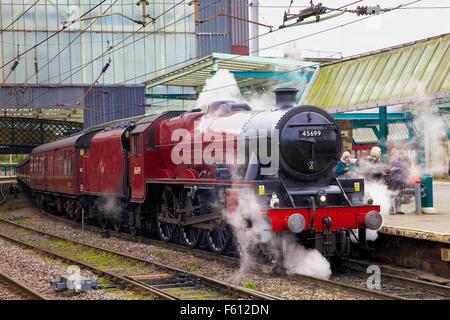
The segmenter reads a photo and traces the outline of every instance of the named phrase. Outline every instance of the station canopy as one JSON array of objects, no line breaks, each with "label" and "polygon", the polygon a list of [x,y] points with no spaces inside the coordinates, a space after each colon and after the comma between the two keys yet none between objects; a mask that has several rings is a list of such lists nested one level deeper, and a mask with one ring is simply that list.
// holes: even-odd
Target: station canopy
[{"label": "station canopy", "polygon": [[301,103],[319,106],[333,113],[360,110],[383,106],[420,102],[425,100],[446,101],[450,98],[450,33],[434,37],[353,57],[333,63],[323,65],[317,71],[307,87]]},{"label": "station canopy", "polygon": [[[353,140],[356,145],[364,145],[375,144],[379,143],[379,126],[370,127],[353,128],[352,132],[352,136]],[[397,143],[407,141],[409,138],[408,133],[408,129],[405,123],[402,123],[392,123],[388,124],[388,132],[387,143]]]},{"label": "station canopy", "polygon": [[153,78],[145,82],[147,99],[169,99],[192,100],[196,99],[207,79],[211,78],[219,69],[225,69],[234,75],[239,86],[242,92],[251,86],[265,84],[288,83],[292,81],[300,80],[304,82],[304,88],[313,75],[317,63],[290,59],[247,56],[219,53],[214,53],[210,55],[167,73]]}]

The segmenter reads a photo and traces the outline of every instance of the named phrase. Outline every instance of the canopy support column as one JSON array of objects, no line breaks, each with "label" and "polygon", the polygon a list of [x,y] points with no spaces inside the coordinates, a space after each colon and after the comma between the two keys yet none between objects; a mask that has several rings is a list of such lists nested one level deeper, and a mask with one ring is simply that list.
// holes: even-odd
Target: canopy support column
[{"label": "canopy support column", "polygon": [[387,116],[387,108],[386,106],[383,106],[379,107],[379,126],[380,140],[380,144],[382,155],[383,162],[386,159],[387,149],[388,125]]}]

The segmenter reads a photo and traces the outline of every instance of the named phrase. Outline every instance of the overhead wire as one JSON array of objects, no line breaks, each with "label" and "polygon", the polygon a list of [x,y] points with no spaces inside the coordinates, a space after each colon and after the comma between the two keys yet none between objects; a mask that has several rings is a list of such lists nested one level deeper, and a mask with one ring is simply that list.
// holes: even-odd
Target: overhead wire
[{"label": "overhead wire", "polygon": [[[194,13],[191,14],[186,16],[168,25],[166,25],[162,28],[161,29],[151,33],[150,34],[153,34],[158,32],[162,29],[167,27],[180,21],[181,20],[183,20],[188,17],[193,15]],[[75,72],[77,73],[78,72],[88,64],[92,63],[100,58],[105,55],[106,51],[105,53],[101,54],[96,58],[88,62],[81,66],[81,67],[82,68]],[[197,58],[192,58],[194,59],[189,59],[185,61],[168,66],[165,67],[160,69],[161,71],[179,64],[181,63],[185,63],[185,62],[194,60]],[[265,33],[260,35],[244,41],[245,42],[252,40],[254,38],[256,38],[261,37],[271,32],[267,32]],[[119,48],[112,50],[112,52],[114,52],[128,45],[137,41],[139,40],[134,40],[133,42],[126,44]],[[365,0],[359,0],[351,3],[347,5],[341,6],[343,7],[364,1]],[[45,94],[47,92],[43,92],[43,93],[34,99],[30,104],[32,103]],[[232,60],[243,55],[235,55],[237,56],[229,59],[227,60]],[[69,78],[69,77],[73,75],[73,74],[68,77],[67,77],[58,84],[60,84]],[[144,35],[141,39],[149,35],[149,34]],[[157,72],[160,70],[158,70],[150,72],[153,73]],[[84,107],[82,108],[88,110],[90,110],[88,108]],[[117,84],[121,84],[125,82],[126,81],[121,82]],[[272,32],[274,32],[279,30],[281,29],[277,29]],[[268,48],[266,48],[259,50],[259,51],[267,49]],[[178,4],[179,4],[185,1],[180,1]],[[203,7],[204,10],[207,7]],[[136,76],[133,80],[137,78]],[[157,104],[161,103],[163,102],[157,102],[159,103]],[[218,1],[214,2],[217,3]],[[166,10],[169,11],[170,9]]]},{"label": "overhead wire", "polygon": [[[2,69],[10,63],[21,57],[49,40],[62,32],[68,28],[77,21],[72,21],[69,25],[65,26],[59,30],[53,33],[49,36],[37,43],[33,46],[27,49],[23,52],[18,54],[15,58],[12,59],[0,66],[0,69]],[[81,14],[80,19],[87,15],[108,0],[102,0],[101,2],[90,9],[82,15]]]},{"label": "overhead wire", "polygon": [[[314,33],[309,34],[296,38],[279,43],[257,50],[251,52],[249,53],[254,53],[265,50],[282,45],[295,41],[303,39],[323,33],[346,26],[368,19],[373,16],[366,16],[340,25],[331,27]],[[286,74],[298,71],[316,66],[320,66],[321,63],[317,63],[314,65],[304,66],[296,69],[284,71],[281,71],[277,74]],[[389,12],[405,7],[411,4],[418,3],[424,0],[415,0],[410,2],[402,4]],[[221,86],[208,90],[204,90],[201,92],[206,92],[218,90],[223,89],[234,86],[234,84],[230,85]],[[158,104],[170,101],[170,99],[166,99],[163,101],[158,101],[153,104]],[[228,61],[233,60],[240,56],[235,56],[237,57],[232,57],[228,59],[224,59],[224,61]]]},{"label": "overhead wire", "polygon": [[[344,26],[348,25],[370,18],[370,15],[341,25],[329,28],[324,30],[300,37],[279,43],[268,47],[263,48],[257,51],[266,50],[270,48],[279,46],[290,42],[295,41],[309,37],[315,35],[333,30],[333,29],[340,28]],[[399,6],[394,10],[400,9],[410,4],[417,3],[423,0],[416,0]],[[299,69],[286,71],[287,74],[292,72],[299,71],[305,67]],[[162,103],[170,100],[168,98],[164,101],[155,102],[154,104]],[[232,60],[243,55],[236,55],[238,56],[225,60]],[[213,90],[216,90],[223,88],[225,88],[228,86],[223,86],[225,87],[220,87]],[[351,4],[357,3],[363,1],[362,0],[356,1]],[[194,59],[189,59],[184,62],[192,61]],[[169,68],[171,66],[167,66],[162,70]],[[156,73],[158,71],[153,71],[149,73]],[[139,77],[147,76],[145,75],[149,74],[147,73]],[[172,65],[172,66],[176,65],[181,63],[179,63]],[[277,28],[274,32],[278,30]],[[260,37],[264,35],[263,33]],[[132,79],[139,78],[136,77]],[[350,4],[345,6],[352,5]],[[310,67],[312,66],[307,66]]]},{"label": "overhead wire", "polygon": [[[202,57],[199,56],[179,62],[176,63],[154,71],[148,72],[139,76],[136,76],[132,78],[119,82],[118,84],[121,84],[135,80],[139,78],[145,77],[151,74],[157,74],[157,72],[166,70],[173,67],[201,58]],[[252,40],[257,39],[269,34],[272,34],[278,31],[283,30],[283,28],[278,28],[272,31],[268,31],[264,33],[239,42],[238,44],[242,45],[244,43],[249,42]],[[354,4],[359,3],[366,0],[359,0],[352,2],[349,4],[344,5],[338,8],[343,8]],[[224,47],[218,49],[219,53],[222,49],[223,50],[228,48],[228,46],[224,46]],[[239,57],[244,55],[237,55]],[[253,53],[252,51],[248,54]],[[234,58],[229,58],[232,59]]]},{"label": "overhead wire", "polygon": [[[79,33],[78,33],[76,37],[72,40],[63,48],[57,52],[55,56],[48,60],[44,65],[39,68],[35,68],[35,74],[32,75],[25,80],[25,84],[26,83],[31,79],[36,76],[37,78],[38,73],[42,70],[52,62],[60,55],[72,44],[79,38],[80,38],[82,34],[88,30],[92,25],[98,21],[101,17],[95,17],[97,18],[93,18],[92,22],[85,28]],[[112,6],[116,4],[119,0],[116,0],[107,7],[101,14],[102,15],[104,14],[112,8]],[[20,107],[19,107],[15,110],[21,110],[24,106]],[[10,99],[3,103],[9,104]],[[3,82],[6,83],[6,80]],[[25,90],[26,91],[27,87]]]}]

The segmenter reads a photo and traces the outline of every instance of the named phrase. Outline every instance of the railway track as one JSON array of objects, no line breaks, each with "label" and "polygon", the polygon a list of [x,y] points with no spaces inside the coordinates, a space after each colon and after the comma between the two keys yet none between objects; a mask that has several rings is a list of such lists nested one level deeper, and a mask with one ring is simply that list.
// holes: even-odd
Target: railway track
[{"label": "railway track", "polygon": [[46,300],[46,297],[40,294],[18,281],[1,272],[0,273],[0,300]]},{"label": "railway track", "polygon": [[[145,237],[136,237],[125,233],[113,231],[109,231],[113,236],[122,240],[153,245],[188,253],[198,257],[219,260],[226,263],[230,263],[237,266],[239,265],[239,258],[234,256],[226,255],[219,255],[200,249],[193,249],[174,243],[169,243]],[[376,298],[377,299],[387,299],[392,300],[403,299],[397,295],[396,295],[378,291],[370,290],[361,284],[359,285],[354,285],[349,281],[345,282],[336,280],[329,280],[303,275],[286,275],[285,278],[293,279],[303,283],[307,282],[329,287],[335,290],[343,290]],[[53,215],[42,210],[40,210],[40,214],[49,219],[59,222],[64,223],[81,230],[81,225],[77,222],[65,217]],[[104,231],[101,228],[90,225],[85,225],[84,230],[98,233]],[[264,266],[254,266],[258,269],[262,269]]]},{"label": "railway track", "polygon": [[[448,299],[450,296],[450,287],[446,286],[438,285],[408,277],[401,277],[392,274],[384,270],[382,276],[382,286],[381,290],[374,290],[368,289],[366,283],[368,275],[365,271],[368,265],[364,268],[352,266],[348,263],[344,263],[345,268],[341,268],[328,280],[302,275],[290,275],[285,277],[296,280],[302,283],[306,282],[315,283],[319,285],[364,295],[378,299],[388,299],[392,300],[403,299]],[[198,257],[218,260],[232,264],[239,265],[239,258],[226,255],[219,256],[210,252],[199,249],[190,249],[184,246],[173,243],[168,243],[145,237],[135,237],[125,233],[109,231],[113,236],[123,240],[159,246],[188,253]],[[68,218],[53,215],[44,211],[40,210],[41,215],[52,220],[70,225],[81,230],[80,224]],[[84,230],[97,233],[103,231],[101,228],[90,225],[85,225]]]},{"label": "railway track", "polygon": [[[379,299],[388,299],[392,300],[403,299],[417,299],[421,298],[444,299],[450,298],[450,287],[431,283],[415,279],[414,278],[395,275],[386,270],[383,270],[382,277],[382,288],[378,290],[367,289],[367,284],[366,282],[368,275],[365,271],[369,265],[374,263],[362,263],[361,261],[353,259],[343,259],[345,268],[339,268],[334,276],[329,280],[322,279],[303,275],[291,275],[286,277],[296,279],[302,282],[306,281],[320,284],[351,292],[373,296]],[[170,249],[190,253],[198,257],[205,257],[239,265],[239,258],[227,255],[217,255],[207,251],[199,249],[190,249],[184,246],[143,237],[134,237],[125,233],[110,231],[112,235],[123,240],[159,246]],[[41,212],[44,216],[80,229],[79,223],[60,216],[55,216],[45,212]],[[84,229],[94,232],[101,232],[103,229],[88,224]],[[358,262],[359,267],[353,266]]]},{"label": "railway track", "polygon": [[[285,277],[295,279],[301,282],[307,281],[334,288],[337,290],[344,290],[355,293],[367,295],[379,299],[387,299],[392,300],[428,297],[439,299],[444,299],[450,297],[450,287],[437,285],[411,278],[401,277],[401,281],[396,281],[398,276],[393,275],[386,271],[383,272],[383,280],[384,286],[379,290],[372,290],[367,288],[366,280],[368,275],[365,272],[366,268],[352,268],[352,274],[341,268],[336,275],[329,280],[302,275],[290,275]],[[239,258],[227,255],[219,255],[200,249],[190,249],[184,246],[173,243],[168,243],[158,240],[142,237],[135,237],[125,233],[110,231],[111,235],[123,240],[159,246],[170,249],[190,253],[197,257],[220,260],[224,262],[239,265]],[[68,224],[78,229],[81,229],[80,224],[67,218],[50,214],[40,209],[40,213],[47,218],[63,223]],[[98,233],[103,230],[98,227],[90,225],[85,225],[85,230]],[[346,268],[350,268],[349,264],[345,264]]]},{"label": "railway track", "polygon": [[[401,275],[392,273],[394,272],[381,264],[380,269],[381,283],[383,291],[401,296],[406,298],[411,297],[415,299],[450,299],[450,286],[438,284],[421,280],[414,276],[414,274],[408,273],[406,277],[404,271]],[[366,271],[368,267],[376,263],[368,261],[346,258],[342,260],[342,264],[339,268],[340,276],[345,278],[348,274],[352,274],[351,278],[361,281],[366,281],[367,277]],[[399,274],[401,271],[397,271]]]},{"label": "railway track", "polygon": [[157,298],[171,300],[184,300],[199,299],[203,300],[222,299],[226,300],[239,299],[262,300],[278,300],[276,297],[245,288],[206,277],[198,274],[192,273],[111,250],[104,249],[93,245],[50,234],[6,220],[2,218],[0,222],[0,236],[15,243],[65,261],[69,263],[78,265],[91,270],[98,275],[105,276],[113,281],[149,294]]},{"label": "railway track", "polygon": [[[285,278],[295,280],[300,283],[310,283],[336,290],[343,290],[354,293],[377,299],[386,299],[393,300],[402,299],[395,295],[391,295],[350,284],[331,280],[327,280],[303,275],[286,275]],[[122,239],[146,243],[154,245],[160,245],[166,248],[185,251],[191,253],[190,250],[185,247],[175,244],[162,242],[155,240],[144,238],[139,241],[136,240],[136,238],[126,234],[118,233],[114,234]],[[194,255],[201,257],[213,258],[228,263],[232,263],[238,266],[239,264],[239,258],[227,256],[220,256],[201,250],[196,250]],[[80,228],[78,224],[70,220],[60,217],[49,215],[48,217],[52,219],[75,226],[75,227]],[[86,226],[86,230],[97,232],[101,231],[101,229],[93,226]],[[0,223],[5,222],[14,224],[14,222],[6,221],[0,218]],[[132,280],[139,280],[140,277],[135,277],[134,279],[131,277]],[[254,266],[257,268],[263,266]],[[45,213],[46,217],[49,214]],[[21,225],[18,227],[25,227]],[[144,276],[144,281],[146,281]]]}]

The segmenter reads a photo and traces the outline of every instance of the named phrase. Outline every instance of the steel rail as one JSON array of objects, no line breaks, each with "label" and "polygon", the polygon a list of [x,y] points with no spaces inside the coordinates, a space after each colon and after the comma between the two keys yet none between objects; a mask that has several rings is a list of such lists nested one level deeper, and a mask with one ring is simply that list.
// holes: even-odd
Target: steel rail
[{"label": "steel rail", "polygon": [[[195,256],[204,258],[206,256],[212,259],[219,260],[231,263],[238,263],[239,259],[235,257],[227,255],[218,255],[211,252],[196,248],[192,249],[186,246],[164,241],[142,236],[136,236],[126,233],[108,229],[111,235],[119,239],[132,242],[144,244],[160,246],[169,249],[181,251],[192,254]],[[86,224],[82,227],[79,222],[77,222],[67,217],[53,215],[39,208],[39,214],[44,217],[55,221],[67,224],[80,230],[85,230],[98,233],[105,230],[101,228],[93,225]]]},{"label": "steel rail", "polygon": [[153,289],[136,282],[132,280],[113,273],[108,271],[102,270],[90,264],[77,260],[65,255],[58,253],[52,251],[29,243],[4,234],[0,232],[0,237],[8,241],[20,246],[34,250],[48,256],[70,263],[79,265],[94,272],[95,273],[100,276],[105,276],[113,280],[118,283],[121,283],[125,285],[125,287],[134,287],[134,289],[145,291],[155,294],[161,298],[167,300],[173,300],[172,296],[165,295],[165,293]]},{"label": "steel rail", "polygon": [[[393,282],[403,286],[407,286],[415,289],[433,293],[444,296],[450,299],[450,286],[438,284],[421,280],[415,278],[400,276],[392,273],[392,270],[387,270],[386,267],[380,266],[381,272],[381,277],[386,278]],[[347,268],[357,272],[364,273],[363,268],[367,268],[369,266],[374,264],[376,262],[366,262],[358,259],[342,258],[343,265]]]},{"label": "steel rail", "polygon": [[18,292],[25,297],[30,298],[32,299],[30,300],[46,300],[48,299],[44,296],[38,293],[34,290],[25,285],[17,280],[14,279],[5,274],[0,271],[0,283],[5,283],[8,287],[12,287],[13,288]]},{"label": "steel rail", "polygon": [[[210,258],[224,262],[239,265],[239,258],[226,255],[218,255],[211,252],[199,249],[191,249],[185,246],[173,243],[169,243],[159,240],[138,236],[134,236],[124,233],[110,230],[110,233],[115,237],[122,240],[158,246],[187,253],[189,253],[201,258]],[[315,282],[324,285],[337,287],[350,292],[373,296],[380,299],[398,300],[396,295],[392,295],[385,293],[334,281],[303,275],[290,275],[285,278],[301,281]],[[68,218],[52,215],[42,210],[38,211],[41,215],[58,222],[66,223],[76,228],[81,230],[80,224]],[[89,225],[85,225],[84,229],[93,232],[100,232],[104,230],[99,227]],[[258,268],[262,266],[254,266]]]}]

